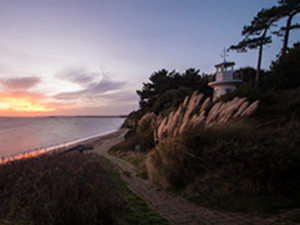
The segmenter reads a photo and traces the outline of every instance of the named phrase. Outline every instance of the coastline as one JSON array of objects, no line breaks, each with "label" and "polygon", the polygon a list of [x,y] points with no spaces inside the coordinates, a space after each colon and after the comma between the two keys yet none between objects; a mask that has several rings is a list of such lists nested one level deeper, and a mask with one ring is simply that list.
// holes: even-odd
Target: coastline
[{"label": "coastline", "polygon": [[98,146],[109,148],[117,144],[123,140],[124,140],[124,136],[128,129],[124,128],[120,128],[118,129],[109,131],[99,134],[84,138],[80,139],[60,145],[53,146],[48,148],[26,152],[16,155],[6,157],[2,157],[2,159],[0,159],[0,164],[6,163],[10,161],[18,160],[31,157],[38,156],[36,155],[51,153],[56,152],[58,153],[65,150],[66,148],[70,148],[80,144],[83,145],[90,145],[94,148],[90,151],[95,151],[95,147]]}]

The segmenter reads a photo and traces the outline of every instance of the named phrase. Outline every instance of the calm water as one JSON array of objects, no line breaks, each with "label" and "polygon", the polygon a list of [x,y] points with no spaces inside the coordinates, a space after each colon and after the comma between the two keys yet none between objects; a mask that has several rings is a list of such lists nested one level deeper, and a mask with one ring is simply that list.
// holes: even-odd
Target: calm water
[{"label": "calm water", "polygon": [[124,120],[123,118],[115,117],[56,117],[14,118],[0,117],[0,156],[7,156],[19,154],[28,151],[36,150],[64,144],[80,139],[86,138],[116,130],[120,128]]}]

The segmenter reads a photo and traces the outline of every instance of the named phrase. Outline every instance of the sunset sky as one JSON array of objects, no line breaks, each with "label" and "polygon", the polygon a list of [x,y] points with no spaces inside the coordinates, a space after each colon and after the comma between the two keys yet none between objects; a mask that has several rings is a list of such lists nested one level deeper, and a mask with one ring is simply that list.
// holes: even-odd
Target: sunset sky
[{"label": "sunset sky", "polygon": [[[126,114],[138,108],[138,99],[136,92],[153,72],[164,68],[181,72],[189,68],[200,69],[200,73],[214,73],[214,65],[222,61],[220,54],[223,48],[237,43],[242,39],[241,32],[244,25],[249,25],[256,13],[264,7],[268,8],[277,4],[277,0],[209,0],[62,0],[0,0],[0,116],[37,116],[60,115],[115,115]],[[236,68],[248,66],[256,67],[257,51],[252,50],[247,53],[230,52],[227,60],[236,62]],[[283,43],[279,38],[273,37],[273,43],[263,51],[263,68],[268,69],[271,61],[275,59]],[[299,40],[300,31],[293,31],[290,37],[290,46]],[[299,22],[299,15],[293,20]]]}]

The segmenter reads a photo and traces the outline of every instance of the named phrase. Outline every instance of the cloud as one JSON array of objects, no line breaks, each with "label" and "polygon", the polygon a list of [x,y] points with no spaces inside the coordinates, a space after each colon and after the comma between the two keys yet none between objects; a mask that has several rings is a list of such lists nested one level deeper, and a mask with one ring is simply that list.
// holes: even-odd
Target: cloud
[{"label": "cloud", "polygon": [[82,91],[67,92],[63,92],[58,94],[52,97],[56,98],[54,99],[63,100],[72,100],[80,98],[81,96],[85,96],[86,95],[86,91],[84,90]]},{"label": "cloud", "polygon": [[137,103],[138,101],[138,97],[136,93],[135,92],[127,91],[119,91],[121,92],[116,92],[105,95],[105,98],[112,102],[121,102],[119,103],[132,102]]},{"label": "cloud", "polygon": [[6,92],[2,92],[0,96],[0,112],[3,113],[3,111],[10,112],[21,112],[19,113],[26,112],[45,112],[54,111],[55,109],[56,108],[52,105],[47,103],[47,99],[42,95],[34,94],[26,92],[16,92],[10,93]]},{"label": "cloud", "polygon": [[93,93],[104,93],[110,91],[117,90],[124,86],[125,84],[125,82],[121,82],[113,81],[106,77],[104,77],[92,90]]},{"label": "cloud", "polygon": [[119,92],[122,87],[126,84],[126,82],[122,82],[114,81],[111,80],[107,77],[105,75],[101,81],[97,83],[97,82],[90,83],[88,87],[83,90],[71,92],[63,92],[58,94],[54,96],[54,98],[62,100],[72,100],[84,97],[86,97],[90,99],[102,97],[104,96],[108,97],[107,93],[112,91],[116,91]]},{"label": "cloud", "polygon": [[41,80],[39,77],[32,76],[30,77],[22,77],[14,78],[0,79],[0,83],[4,88],[5,89],[9,91],[25,91],[37,85]]},{"label": "cloud", "polygon": [[71,68],[66,70],[65,70],[55,75],[55,77],[61,80],[67,81],[78,84],[82,86],[86,86],[94,82],[96,78],[100,77],[100,74],[96,72],[88,72],[86,69],[82,68]]}]

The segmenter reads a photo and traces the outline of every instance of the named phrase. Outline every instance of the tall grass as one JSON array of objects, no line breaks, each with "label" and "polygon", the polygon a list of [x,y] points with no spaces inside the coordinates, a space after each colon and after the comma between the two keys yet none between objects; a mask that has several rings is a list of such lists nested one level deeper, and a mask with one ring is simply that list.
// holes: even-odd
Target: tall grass
[{"label": "tall grass", "polygon": [[263,194],[266,195],[279,195],[300,200],[300,181],[299,177],[300,171],[300,123],[296,121],[292,121],[284,125],[271,125],[265,126],[261,123],[260,126],[240,121],[221,125],[217,125],[205,128],[203,124],[188,128],[179,136],[167,139],[159,143],[149,155],[146,163],[150,179],[161,184],[164,188],[178,188],[185,187],[198,194],[208,196],[221,196],[242,195],[255,196]]},{"label": "tall grass", "polygon": [[102,161],[94,155],[79,154],[46,155],[40,156],[24,160],[10,162],[6,164],[0,165],[0,224],[102,224],[118,224],[118,218],[116,213],[122,210],[123,199],[122,195],[118,192],[116,183],[112,174],[109,170],[104,167]]}]

